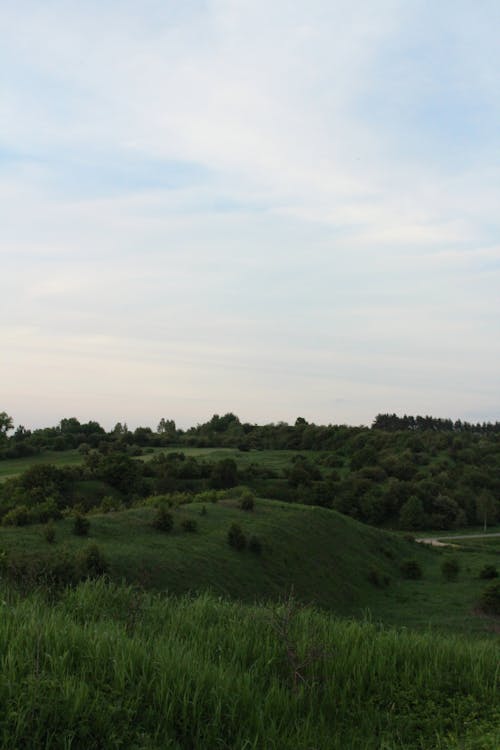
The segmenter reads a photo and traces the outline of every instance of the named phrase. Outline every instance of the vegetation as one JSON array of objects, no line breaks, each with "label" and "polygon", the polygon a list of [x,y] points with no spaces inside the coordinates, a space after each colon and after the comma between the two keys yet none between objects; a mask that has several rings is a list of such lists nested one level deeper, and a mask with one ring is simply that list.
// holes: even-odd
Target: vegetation
[{"label": "vegetation", "polygon": [[386,630],[372,624],[341,621],[311,609],[292,608],[286,603],[259,607],[223,602],[208,595],[173,600],[98,581],[67,590],[51,605],[34,593],[23,600],[4,589],[1,593],[0,650],[2,665],[0,729],[3,747],[90,750],[125,747],[148,750],[207,748],[316,748],[324,750],[399,748],[407,750],[495,750],[499,740],[498,678],[496,644]]},{"label": "vegetation", "polygon": [[161,420],[156,432],[146,427],[132,431],[120,424],[107,434],[96,422],[82,424],[73,418],[62,420],[58,427],[30,432],[20,427],[9,437],[5,429],[0,446],[0,474],[7,478],[0,486],[0,520],[15,525],[45,522],[71,506],[86,511],[105,503],[109,508],[132,504],[149,494],[215,492],[243,484],[251,493],[285,502],[307,503],[332,508],[368,523],[416,531],[425,528],[443,530],[481,523],[486,529],[500,519],[500,425],[474,425],[430,418],[379,415],[371,428],[312,425],[299,418],[294,425],[247,425],[230,413],[186,431],[177,430],[172,420]]},{"label": "vegetation", "polygon": [[497,425],[471,425],[430,418],[379,415],[370,429],[311,425],[300,417],[294,425],[246,425],[229,413],[183,433],[172,420],[161,419],[156,431],[118,424],[109,434],[96,423],[65,419],[54,429],[26,431],[4,412],[0,414],[0,632],[0,745],[11,748],[131,748],[137,750],[228,748],[362,748],[382,750],[495,750],[500,745],[495,637],[500,617],[500,591],[497,576],[498,538],[452,540],[453,548],[432,548],[415,542],[414,534],[493,524],[500,519],[500,431]]}]

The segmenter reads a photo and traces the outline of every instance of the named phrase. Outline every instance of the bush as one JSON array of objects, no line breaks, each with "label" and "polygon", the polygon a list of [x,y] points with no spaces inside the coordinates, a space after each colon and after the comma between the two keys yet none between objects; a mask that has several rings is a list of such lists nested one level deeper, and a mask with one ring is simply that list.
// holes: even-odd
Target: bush
[{"label": "bush", "polygon": [[256,554],[261,554],[262,552],[262,544],[260,540],[257,536],[253,535],[252,535],[249,540],[248,545],[249,550],[253,553]]},{"label": "bush", "polygon": [[174,524],[174,520],[172,515],[165,507],[161,506],[157,511],[152,523],[153,528],[159,531],[166,532],[170,532],[172,529]]},{"label": "bush", "polygon": [[454,558],[448,558],[443,561],[441,567],[441,571],[444,579],[450,582],[452,581],[456,581],[460,568],[458,561]]},{"label": "bush", "polygon": [[499,575],[497,568],[491,564],[486,564],[482,569],[479,574],[479,578],[484,580],[497,578]]},{"label": "bush", "polygon": [[29,524],[31,520],[29,512],[26,506],[19,506],[9,511],[4,517],[2,523],[6,526],[10,525],[13,526],[24,526]]},{"label": "bush", "polygon": [[500,615],[500,581],[495,583],[491,584],[484,589],[480,597],[479,605],[481,610],[487,614]]},{"label": "bush", "polygon": [[420,564],[416,560],[412,559],[403,562],[400,567],[400,571],[404,578],[412,580],[416,580],[422,578],[423,573]]},{"label": "bush", "polygon": [[97,545],[93,544],[88,547],[83,552],[80,557],[80,561],[84,575],[90,578],[95,578],[104,575],[108,570],[108,563]]},{"label": "bush", "polygon": [[207,514],[207,509],[205,505],[203,505],[200,511],[200,515],[202,516],[206,516]]},{"label": "bush", "polygon": [[230,526],[228,531],[227,538],[228,544],[238,550],[243,550],[246,546],[246,538],[241,528],[238,524],[234,523]]},{"label": "bush", "polygon": [[253,493],[247,490],[241,494],[239,505],[241,510],[249,512],[249,511],[253,511],[255,503],[255,499]]},{"label": "bush", "polygon": [[55,541],[56,536],[55,531],[54,524],[50,521],[49,521],[44,528],[43,534],[45,539],[49,544],[53,544]]},{"label": "bush", "polygon": [[73,530],[73,534],[79,536],[88,536],[90,528],[90,521],[86,517],[79,513],[74,516]]},{"label": "bush", "polygon": [[192,519],[185,519],[181,522],[181,526],[184,531],[191,533],[193,533],[197,531],[197,524],[196,520]]}]

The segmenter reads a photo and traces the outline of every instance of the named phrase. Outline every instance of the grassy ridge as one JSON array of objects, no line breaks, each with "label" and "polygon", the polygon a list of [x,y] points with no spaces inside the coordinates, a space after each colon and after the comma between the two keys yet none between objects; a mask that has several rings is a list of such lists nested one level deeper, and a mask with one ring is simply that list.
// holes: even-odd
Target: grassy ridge
[{"label": "grassy ridge", "polygon": [[251,750],[344,749],[392,750],[495,750],[499,746],[498,655],[495,644],[385,630],[366,623],[345,622],[306,608],[290,616],[289,641],[302,659],[313,643],[321,645],[318,658],[302,670],[302,679],[295,686],[289,658],[276,624],[283,621],[284,608],[252,607],[217,600],[209,596],[176,600],[94,582],[66,592],[52,607],[37,595],[21,601],[4,591],[0,627],[0,746],[52,750],[83,750],[125,748],[133,750]]},{"label": "grassy ridge", "polygon": [[[0,547],[13,554],[40,558],[54,550],[67,549],[72,553],[82,550],[91,542],[97,544],[109,562],[111,578],[148,588],[177,594],[207,591],[252,603],[282,596],[292,588],[299,599],[344,615],[362,617],[369,611],[373,618],[389,624],[423,628],[430,627],[479,634],[490,632],[496,624],[492,618],[478,617],[474,610],[485,583],[478,578],[484,564],[498,564],[499,538],[492,543],[450,549],[432,549],[407,541],[399,536],[366,526],[333,511],[316,507],[285,504],[258,499],[253,512],[241,512],[235,499],[206,504],[207,514],[201,516],[201,504],[191,503],[174,511],[175,524],[173,532],[164,535],[150,526],[156,510],[148,506],[109,514],[91,516],[91,531],[89,540],[72,535],[72,520],[68,518],[55,524],[57,543],[51,548],[43,538],[43,527],[0,527]],[[232,522],[239,522],[247,536],[257,535],[263,545],[262,555],[256,555],[249,550],[238,552],[227,545],[227,530]],[[457,582],[449,583],[442,578],[441,563],[449,556],[458,558],[461,568]],[[416,558],[424,572],[421,580],[404,580],[400,572],[401,561]],[[182,532],[181,519],[192,519],[198,523],[198,531],[193,534]],[[378,574],[381,585],[373,585],[373,572]]]},{"label": "grassy ridge", "polygon": [[[308,506],[284,504],[259,499],[253,512],[241,512],[235,499],[206,505],[207,515],[201,515],[201,504],[191,503],[174,511],[175,525],[173,533],[163,534],[152,528],[154,508],[144,507],[91,517],[91,541],[97,543],[110,562],[110,575],[115,579],[173,593],[211,589],[215,593],[226,595],[250,602],[282,595],[292,587],[301,600],[346,613],[363,606],[366,594],[372,587],[368,580],[369,571],[375,567],[384,575],[397,575],[399,559],[413,551],[411,545],[398,537],[358,523],[334,511]],[[0,527],[0,546],[6,550],[40,557],[47,554],[49,547],[43,537],[41,526],[18,528]],[[256,555],[249,551],[237,552],[226,543],[227,530],[232,522],[238,522],[247,536],[257,535],[263,545],[262,555]],[[55,524],[58,545],[77,551],[89,542],[71,534],[72,520],[68,518]],[[198,523],[198,533],[188,534],[181,530],[180,521],[190,517]],[[418,550],[425,558],[427,551]]]}]

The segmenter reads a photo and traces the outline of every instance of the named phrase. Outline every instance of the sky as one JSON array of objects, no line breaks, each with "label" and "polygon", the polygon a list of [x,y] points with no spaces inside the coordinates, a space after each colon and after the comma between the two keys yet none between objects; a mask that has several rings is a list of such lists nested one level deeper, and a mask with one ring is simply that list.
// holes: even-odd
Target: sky
[{"label": "sky", "polygon": [[247,422],[293,422],[298,415],[316,423],[370,424],[377,413],[422,414],[479,421],[500,419],[500,10],[499,0],[307,0],[181,0],[0,0],[0,407],[29,428],[56,424],[62,417],[155,426],[162,416],[185,428],[231,410]]}]

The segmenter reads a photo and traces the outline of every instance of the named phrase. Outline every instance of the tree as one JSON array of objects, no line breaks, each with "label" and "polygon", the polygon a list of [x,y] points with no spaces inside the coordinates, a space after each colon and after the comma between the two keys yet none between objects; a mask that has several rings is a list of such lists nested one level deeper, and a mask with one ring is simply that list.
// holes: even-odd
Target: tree
[{"label": "tree", "polygon": [[401,528],[411,530],[424,528],[426,519],[422,502],[417,496],[413,495],[403,504],[400,511],[399,518]]},{"label": "tree", "polygon": [[13,429],[13,419],[4,411],[0,413],[0,439],[7,438],[7,433]]},{"label": "tree", "polygon": [[167,420],[162,417],[158,425],[157,430],[158,433],[170,439],[175,439],[176,435],[176,425],[174,420]]},{"label": "tree", "polygon": [[477,520],[483,523],[484,532],[487,530],[487,523],[495,520],[497,509],[497,504],[491,492],[483,490],[477,498],[476,501]]}]

